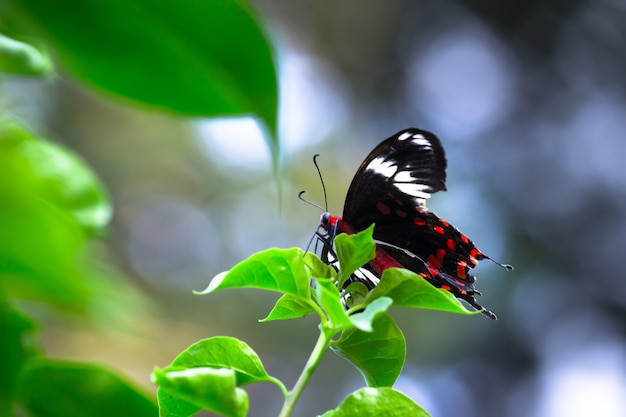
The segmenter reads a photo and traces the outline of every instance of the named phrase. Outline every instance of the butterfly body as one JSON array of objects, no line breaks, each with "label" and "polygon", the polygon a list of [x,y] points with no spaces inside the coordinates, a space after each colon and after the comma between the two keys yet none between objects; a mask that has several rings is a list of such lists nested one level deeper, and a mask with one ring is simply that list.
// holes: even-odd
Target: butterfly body
[{"label": "butterfly body", "polygon": [[[496,316],[478,304],[473,296],[481,294],[474,288],[475,277],[469,272],[483,259],[490,259],[479,250],[469,238],[447,222],[428,210],[425,203],[432,193],[445,190],[446,171],[447,163],[444,150],[437,136],[424,130],[410,128],[399,132],[383,141],[367,156],[357,171],[348,191],[342,218],[328,213],[322,213],[318,235],[326,244],[321,258],[331,263],[332,241],[339,233],[354,234],[375,223],[373,236],[377,246],[375,259],[362,268],[376,278],[380,278],[384,270],[392,267],[405,268],[415,272],[435,286],[451,292],[494,320]],[[370,279],[356,276],[352,279],[362,281],[371,288],[377,284]]]}]

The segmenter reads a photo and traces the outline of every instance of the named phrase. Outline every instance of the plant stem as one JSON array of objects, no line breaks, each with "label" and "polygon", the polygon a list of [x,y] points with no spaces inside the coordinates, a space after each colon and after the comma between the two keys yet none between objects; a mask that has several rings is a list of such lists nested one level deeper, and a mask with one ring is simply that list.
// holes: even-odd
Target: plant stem
[{"label": "plant stem", "polygon": [[296,403],[314,371],[318,366],[325,352],[329,346],[333,335],[327,335],[323,328],[312,352],[304,368],[292,390],[287,393],[283,407],[278,417],[289,417],[294,409]]}]

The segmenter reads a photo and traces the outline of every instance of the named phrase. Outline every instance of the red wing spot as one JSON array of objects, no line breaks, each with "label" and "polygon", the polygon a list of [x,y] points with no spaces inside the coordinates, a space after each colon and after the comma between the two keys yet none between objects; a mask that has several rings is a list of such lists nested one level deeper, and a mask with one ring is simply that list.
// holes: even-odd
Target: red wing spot
[{"label": "red wing spot", "polygon": [[440,263],[443,263],[443,260],[446,254],[446,253],[445,249],[439,248],[437,251],[436,256]]},{"label": "red wing spot", "polygon": [[449,225],[449,223],[442,219],[439,219],[440,223],[445,227],[448,227]]},{"label": "red wing spot", "polygon": [[404,218],[407,217],[408,213],[402,210],[399,209],[397,210],[396,211],[397,216],[402,217],[400,218]]},{"label": "red wing spot", "polygon": [[376,207],[381,214],[385,215],[389,215],[391,212],[391,211],[390,207],[384,204],[379,202],[376,206]]},{"label": "red wing spot", "polygon": [[394,201],[397,202],[395,203],[399,206],[403,206],[403,201],[398,199]]},{"label": "red wing spot", "polygon": [[466,235],[462,234],[460,234],[460,237],[463,242],[463,243],[468,244],[469,242],[469,240]]},{"label": "red wing spot", "polygon": [[457,276],[462,279],[466,279],[467,278],[466,271],[467,267],[467,263],[464,261],[459,261],[457,264]]},{"label": "red wing spot", "polygon": [[451,291],[451,287],[447,285],[443,285],[442,284],[441,289],[443,289],[447,291]]},{"label": "red wing spot", "polygon": [[426,221],[423,219],[416,217],[413,220],[414,224],[416,224],[418,226],[424,226],[426,225]]},{"label": "red wing spot", "polygon": [[448,239],[447,242],[447,247],[451,250],[453,251],[455,248],[456,244],[453,239]]},{"label": "red wing spot", "polygon": [[482,253],[478,249],[474,248],[470,251],[469,257],[470,255],[470,259],[475,266],[478,262],[477,259],[481,259]]},{"label": "red wing spot", "polygon": [[440,269],[441,267],[441,263],[439,259],[432,255],[431,255],[427,258],[427,262],[431,268]]},{"label": "red wing spot", "polygon": [[445,233],[444,229],[440,226],[435,226],[433,229],[436,233],[444,235],[443,234]]}]

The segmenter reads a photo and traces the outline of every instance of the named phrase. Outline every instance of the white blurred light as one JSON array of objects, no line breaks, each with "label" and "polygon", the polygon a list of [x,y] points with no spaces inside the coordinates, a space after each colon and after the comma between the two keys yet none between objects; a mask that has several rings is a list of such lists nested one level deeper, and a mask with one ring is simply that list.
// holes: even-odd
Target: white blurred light
[{"label": "white blurred light", "polygon": [[409,99],[418,111],[427,115],[431,118],[432,129],[449,138],[465,138],[477,135],[487,130],[503,119],[512,103],[513,85],[512,66],[508,62],[508,58],[496,39],[480,27],[473,26],[447,32],[442,37],[431,42],[426,49],[417,53],[410,68],[409,91]]},{"label": "white blurred light", "polygon": [[256,120],[250,117],[243,117],[239,118],[226,118],[205,120],[197,123],[201,149],[211,161],[221,164],[249,170],[255,170],[270,167],[270,154],[260,127]]},{"label": "white blurred light", "polygon": [[623,346],[617,343],[603,343],[600,339],[588,344],[577,346],[578,352],[564,359],[549,362],[541,384],[538,409],[536,413],[528,413],[540,417],[585,417],[590,416],[619,417],[624,415],[624,398],[626,398],[626,356],[623,350]]},{"label": "white blurred light", "polygon": [[322,61],[314,59],[310,56],[286,50],[281,57],[280,72],[281,93],[280,98],[280,131],[286,153],[294,153],[308,146],[313,146],[325,139],[330,132],[336,131],[340,125],[344,123],[349,113],[349,105],[345,101],[347,94],[342,88],[343,83],[332,69]]},{"label": "white blurred light", "polygon": [[[286,50],[280,55],[279,76],[280,93],[279,106],[279,118],[280,146],[283,153],[293,153],[324,140],[326,136],[344,122],[348,114],[348,106],[341,88],[342,84],[330,67],[305,55]],[[220,164],[248,170],[266,170],[270,165],[270,154],[261,130],[256,120],[250,117],[201,120],[197,124],[200,147],[209,159]]]}]

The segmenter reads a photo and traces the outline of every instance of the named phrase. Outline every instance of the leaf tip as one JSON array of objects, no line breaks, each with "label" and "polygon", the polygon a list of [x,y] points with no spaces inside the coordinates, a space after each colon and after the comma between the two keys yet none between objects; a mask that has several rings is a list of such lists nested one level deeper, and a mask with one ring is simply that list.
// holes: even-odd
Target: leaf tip
[{"label": "leaf tip", "polygon": [[193,290],[193,294],[198,295],[205,295],[214,291],[218,288],[228,273],[230,271],[225,271],[216,275],[210,282],[206,289],[199,291]]}]

